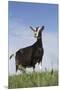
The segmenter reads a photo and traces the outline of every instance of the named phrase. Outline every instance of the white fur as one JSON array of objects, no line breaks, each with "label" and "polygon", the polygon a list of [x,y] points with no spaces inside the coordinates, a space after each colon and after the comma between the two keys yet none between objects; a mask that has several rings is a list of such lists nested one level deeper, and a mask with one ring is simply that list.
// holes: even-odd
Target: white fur
[{"label": "white fur", "polygon": [[42,70],[42,64],[40,62],[39,67],[41,73]]},{"label": "white fur", "polygon": [[40,28],[38,30],[34,32],[34,35],[37,39],[38,35]]}]

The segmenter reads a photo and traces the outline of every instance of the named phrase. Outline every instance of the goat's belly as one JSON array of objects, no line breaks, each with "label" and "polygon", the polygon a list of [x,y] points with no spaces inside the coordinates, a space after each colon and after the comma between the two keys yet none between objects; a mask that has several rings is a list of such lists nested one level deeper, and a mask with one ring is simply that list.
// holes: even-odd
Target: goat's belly
[{"label": "goat's belly", "polygon": [[33,66],[30,64],[22,64],[23,67],[28,67],[28,68]]},{"label": "goat's belly", "polygon": [[21,61],[20,59],[18,65],[22,65],[24,67],[31,67],[32,65],[31,64],[31,60],[26,61],[28,60],[26,60],[22,61],[24,60]]}]

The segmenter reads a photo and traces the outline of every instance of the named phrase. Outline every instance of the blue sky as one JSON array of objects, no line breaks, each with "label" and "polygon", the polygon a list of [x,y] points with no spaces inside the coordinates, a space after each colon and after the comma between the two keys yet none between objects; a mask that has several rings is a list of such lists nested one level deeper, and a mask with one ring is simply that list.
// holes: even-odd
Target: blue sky
[{"label": "blue sky", "polygon": [[[9,31],[9,55],[11,55],[11,54],[16,52],[18,49],[28,46],[32,45],[36,40],[33,36],[33,34],[29,27],[30,25],[34,27],[39,26],[45,25],[43,26],[45,26],[45,30],[43,32],[43,38],[42,36],[43,41],[44,51],[45,51],[43,59],[43,68],[47,67],[49,69],[51,68],[51,64],[52,66],[53,68],[57,69],[58,67],[58,5],[56,4],[42,4],[38,3],[40,4],[34,3],[25,3],[19,2],[9,1],[8,10],[8,14],[9,12],[8,16],[9,24],[8,22],[9,28],[8,27]],[[15,70],[15,61],[13,60],[14,61],[9,61],[9,70],[10,72],[14,72]],[[52,63],[54,64],[52,65],[51,63]]]},{"label": "blue sky", "polygon": [[9,19],[15,19],[13,20],[18,19],[19,19],[19,23],[29,26],[28,25],[38,26],[37,25],[41,26],[39,25],[45,25],[46,28],[50,31],[56,31],[57,29],[58,24],[57,26],[58,23],[57,22],[58,12],[58,5],[54,4],[56,5],[50,4],[42,4],[38,3],[40,4],[32,3],[25,3],[19,2],[21,3],[17,2],[9,2]]}]

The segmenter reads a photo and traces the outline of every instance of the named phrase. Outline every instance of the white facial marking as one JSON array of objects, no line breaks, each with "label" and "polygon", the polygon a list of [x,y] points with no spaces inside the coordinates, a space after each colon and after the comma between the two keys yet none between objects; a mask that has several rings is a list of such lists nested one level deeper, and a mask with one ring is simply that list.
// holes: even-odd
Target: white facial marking
[{"label": "white facial marking", "polygon": [[39,29],[38,30],[34,32],[34,37],[37,38],[38,37]]}]

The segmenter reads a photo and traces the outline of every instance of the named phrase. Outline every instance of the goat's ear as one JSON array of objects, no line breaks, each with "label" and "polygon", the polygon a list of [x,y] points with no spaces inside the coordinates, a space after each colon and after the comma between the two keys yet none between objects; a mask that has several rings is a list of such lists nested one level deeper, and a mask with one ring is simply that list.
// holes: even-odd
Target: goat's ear
[{"label": "goat's ear", "polygon": [[35,32],[35,29],[32,28],[32,26],[30,26],[30,29]]},{"label": "goat's ear", "polygon": [[43,31],[44,30],[44,26],[43,25],[40,29],[40,31]]}]

